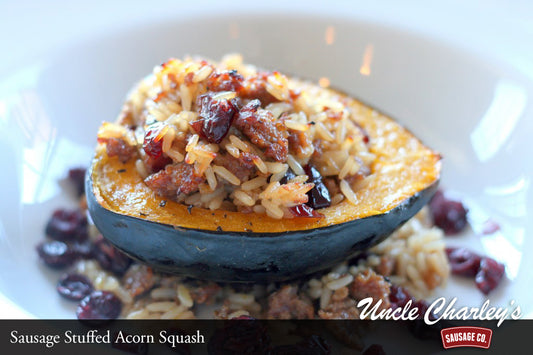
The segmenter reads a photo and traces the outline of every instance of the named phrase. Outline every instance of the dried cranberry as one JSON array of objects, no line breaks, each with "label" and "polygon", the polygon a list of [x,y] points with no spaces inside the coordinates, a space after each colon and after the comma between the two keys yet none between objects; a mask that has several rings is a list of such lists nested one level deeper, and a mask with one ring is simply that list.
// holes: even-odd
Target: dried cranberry
[{"label": "dried cranberry", "polygon": [[144,137],[143,148],[146,154],[150,157],[154,159],[160,158],[162,154],[163,138],[166,131],[167,127],[164,123],[160,122],[156,122],[148,126]]},{"label": "dried cranberry", "polygon": [[448,199],[444,196],[443,192],[439,190],[435,194],[429,204],[430,211],[435,225],[442,229],[448,235],[458,234],[466,227],[467,223],[466,214],[467,216],[467,210],[461,202]]},{"label": "dried cranberry", "polygon": [[162,155],[156,158],[146,155],[143,157],[143,161],[145,165],[149,170],[149,173],[156,173],[165,168],[168,164],[172,163],[172,159],[164,155]]},{"label": "dried cranberry", "polygon": [[79,240],[84,240],[88,237],[87,222],[87,218],[84,212],[78,209],[74,210],[58,209],[53,214],[47,224],[45,230],[46,235],[53,239],[63,241],[76,239]]},{"label": "dried cranberry", "polygon": [[122,303],[116,295],[108,291],[94,291],[89,295],[82,299],[77,309],[77,318],[82,320],[87,319],[87,320],[98,319],[115,319],[120,315],[122,308]]},{"label": "dried cranberry", "polygon": [[482,229],[482,234],[486,235],[495,233],[496,232],[499,230],[500,230],[500,226],[498,223],[491,219],[487,219],[483,224]]},{"label": "dried cranberry", "polygon": [[78,301],[82,299],[91,293],[94,289],[90,280],[86,276],[79,274],[64,274],[59,281],[57,286],[57,290],[60,295],[68,299]]},{"label": "dried cranberry", "polygon": [[483,257],[480,262],[479,269],[475,277],[476,286],[486,295],[490,293],[494,289],[495,289],[502,279],[505,271],[505,266],[491,258]]},{"label": "dried cranberry", "polygon": [[72,264],[77,258],[77,253],[72,250],[69,245],[63,242],[59,241],[47,241],[40,243],[37,247],[37,251],[39,256],[43,261],[46,264],[51,267],[58,268],[62,268]]},{"label": "dried cranberry", "polygon": [[362,355],[384,355],[386,354],[382,346],[378,344],[372,344],[362,352]]},{"label": "dried cranberry", "polygon": [[[393,308],[401,307],[405,307],[409,300],[412,302],[411,308],[414,309],[415,307],[418,309],[417,316],[418,319],[422,319],[427,311],[429,306],[427,302],[423,300],[417,300],[409,294],[407,290],[400,286],[395,285],[391,285],[389,296],[389,299]],[[430,317],[434,317],[433,313]]]},{"label": "dried cranberry", "polygon": [[328,207],[331,205],[331,200],[330,196],[329,191],[323,182],[322,177],[318,170],[314,166],[310,165],[306,165],[304,169],[306,173],[309,178],[308,182],[312,182],[315,185],[307,194],[309,198],[308,202],[306,204],[314,209],[318,209]]},{"label": "dried cranberry", "polygon": [[319,213],[312,208],[307,205],[303,204],[295,206],[288,208],[295,217],[316,218],[322,218],[325,216],[320,213]]},{"label": "dried cranberry", "polygon": [[130,265],[132,261],[128,256],[120,251],[109,242],[102,237],[95,242],[93,251],[95,259],[98,261],[101,267],[116,274],[120,276],[124,274]]},{"label": "dried cranberry", "polygon": [[73,168],[68,171],[68,178],[71,183],[75,188],[78,195],[81,196],[84,192],[86,168]]},{"label": "dried cranberry", "polygon": [[87,240],[88,241],[84,241],[80,242],[76,241],[72,243],[69,245],[72,249],[80,258],[89,259],[93,258],[94,254],[93,245],[93,243]]},{"label": "dried cranberry", "polygon": [[392,305],[396,307],[404,307],[409,300],[413,300],[411,296],[403,287],[395,285],[391,285],[389,296],[389,299]]},{"label": "dried cranberry", "polygon": [[460,275],[464,276],[471,277],[475,276],[479,269],[481,260],[480,256],[464,248],[446,248],[446,254],[447,254],[451,269],[451,272],[456,275]]},{"label": "dried cranberry", "polygon": [[238,111],[238,105],[235,99],[228,100],[226,99],[214,99],[212,93],[201,95],[198,99],[198,104],[200,107],[199,119],[191,122],[191,125],[197,133],[211,143],[220,143],[227,134],[235,116]]},{"label": "dried cranberry", "polygon": [[218,72],[214,72],[209,76],[207,80],[207,84],[208,90],[215,91],[238,91],[242,87],[242,83],[244,79],[236,70],[228,70],[230,71]]}]

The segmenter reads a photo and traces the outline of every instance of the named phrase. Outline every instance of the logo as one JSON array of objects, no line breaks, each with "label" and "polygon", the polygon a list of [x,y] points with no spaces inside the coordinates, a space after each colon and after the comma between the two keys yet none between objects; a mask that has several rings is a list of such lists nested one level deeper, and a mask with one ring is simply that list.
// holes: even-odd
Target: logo
[{"label": "logo", "polygon": [[462,327],[454,327],[441,330],[441,336],[444,349],[460,347],[475,347],[488,349],[490,346],[492,335],[492,330],[487,328],[468,326],[464,326]]}]

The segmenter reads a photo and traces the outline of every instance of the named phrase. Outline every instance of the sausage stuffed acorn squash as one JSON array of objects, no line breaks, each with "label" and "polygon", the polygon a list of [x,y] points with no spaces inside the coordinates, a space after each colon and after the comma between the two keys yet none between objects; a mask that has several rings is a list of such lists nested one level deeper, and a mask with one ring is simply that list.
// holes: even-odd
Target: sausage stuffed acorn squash
[{"label": "sausage stuffed acorn squash", "polygon": [[158,67],[131,92],[116,123],[104,123],[99,131],[96,153],[86,179],[87,200],[92,220],[105,237],[126,253],[161,270],[221,281],[266,281],[290,279],[329,267],[364,250],[385,238],[422,208],[436,191],[440,172],[440,157],[399,124],[354,99],[330,89],[243,64],[238,56],[228,56],[219,63],[198,59],[171,60]]}]

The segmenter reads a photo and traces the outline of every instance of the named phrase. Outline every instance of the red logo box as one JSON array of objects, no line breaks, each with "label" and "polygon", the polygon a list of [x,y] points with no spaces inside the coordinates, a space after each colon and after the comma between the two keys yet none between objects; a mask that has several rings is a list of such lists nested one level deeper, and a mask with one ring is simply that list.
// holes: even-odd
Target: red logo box
[{"label": "red logo box", "polygon": [[467,326],[462,327],[452,327],[441,330],[441,336],[444,349],[459,347],[475,347],[488,349],[490,346],[492,335],[492,330],[487,328]]}]

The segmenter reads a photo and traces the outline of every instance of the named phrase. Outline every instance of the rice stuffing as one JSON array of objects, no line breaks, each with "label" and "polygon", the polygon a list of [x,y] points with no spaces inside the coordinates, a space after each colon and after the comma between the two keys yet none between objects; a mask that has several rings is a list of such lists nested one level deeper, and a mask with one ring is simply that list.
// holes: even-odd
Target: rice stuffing
[{"label": "rice stuffing", "polygon": [[[130,92],[116,123],[104,123],[98,134],[98,141],[110,156],[117,155],[121,162],[136,158],[136,167],[147,186],[162,197],[197,207],[244,212],[265,213],[275,219],[299,217],[294,206],[305,204],[312,210],[332,206],[343,201],[355,202],[354,189],[364,186],[361,182],[371,175],[371,168],[374,158],[364,131],[357,122],[357,115],[345,101],[342,95],[301,80],[287,77],[276,71],[268,71],[243,63],[240,55],[230,55],[217,62],[199,58],[171,59],[156,68]],[[308,177],[311,167],[322,178],[329,180],[330,190],[339,192],[339,196],[326,195],[319,206],[308,198],[317,183]]]}]

